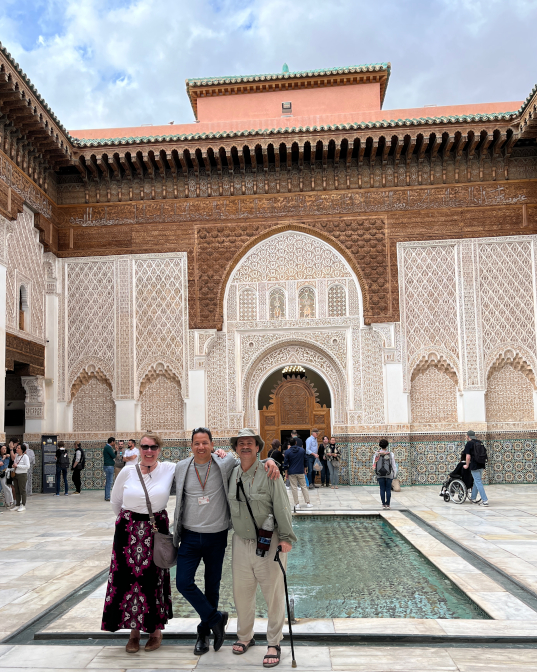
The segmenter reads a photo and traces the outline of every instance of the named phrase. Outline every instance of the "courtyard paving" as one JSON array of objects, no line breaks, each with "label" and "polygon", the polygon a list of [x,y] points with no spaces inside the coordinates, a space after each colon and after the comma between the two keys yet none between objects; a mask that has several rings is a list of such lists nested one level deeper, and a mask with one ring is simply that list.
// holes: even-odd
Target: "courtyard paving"
[{"label": "courtyard paving", "polygon": [[[302,631],[419,634],[481,635],[484,623],[488,633],[536,636],[537,630],[537,613],[501,588],[494,588],[487,577],[477,578],[461,558],[444,547],[396,509],[405,508],[465,547],[469,548],[532,591],[537,592],[537,485],[487,485],[491,506],[487,509],[480,506],[445,504],[438,495],[439,486],[412,486],[394,495],[391,512],[381,512],[449,576],[480,595],[471,596],[496,619],[491,621],[431,621],[395,619],[389,623],[384,619],[335,619],[331,623],[301,624],[296,629]],[[0,510],[0,631],[3,640],[108,567],[115,518],[102,493],[93,491],[78,497],[33,495],[24,514]],[[380,646],[296,646],[298,669],[395,671],[426,670],[458,670],[462,672],[511,670],[537,670],[537,648],[458,645],[442,646]],[[192,645],[164,645],[158,652],[127,655],[123,646],[109,645],[101,640],[90,645],[48,644],[0,645],[0,670],[142,669],[149,670],[237,669],[260,668],[265,646],[258,646],[243,656],[233,656],[227,644],[218,654],[210,653],[198,660],[192,654]],[[317,489],[310,492],[315,512],[381,511],[378,488],[341,486],[338,490]],[[83,629],[77,621],[78,606],[46,629],[51,632]],[[102,597],[95,593],[87,616],[94,624]],[[291,669],[290,649],[284,645],[281,669]],[[189,631],[191,623],[176,623],[173,630]],[[175,502],[171,497],[168,509],[173,514]]]}]

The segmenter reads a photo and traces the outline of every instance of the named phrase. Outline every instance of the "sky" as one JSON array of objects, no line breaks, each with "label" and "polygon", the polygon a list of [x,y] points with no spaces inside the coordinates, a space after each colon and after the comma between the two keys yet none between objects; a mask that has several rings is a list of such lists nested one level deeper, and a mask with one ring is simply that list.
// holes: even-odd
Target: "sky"
[{"label": "sky", "polygon": [[278,73],[285,61],[291,71],[307,70],[391,61],[392,72],[383,108],[387,110],[423,106],[524,100],[537,81],[537,52],[536,48],[537,0],[97,0],[2,0],[0,11],[0,41],[13,56],[67,129],[128,127],[145,124],[190,123],[195,119],[185,90],[185,79],[193,77]]}]

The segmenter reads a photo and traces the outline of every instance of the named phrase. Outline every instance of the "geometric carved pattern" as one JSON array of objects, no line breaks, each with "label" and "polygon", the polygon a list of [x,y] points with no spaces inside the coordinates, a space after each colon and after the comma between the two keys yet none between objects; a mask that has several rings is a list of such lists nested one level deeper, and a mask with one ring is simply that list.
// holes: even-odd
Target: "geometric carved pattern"
[{"label": "geometric carved pattern", "polygon": [[534,406],[533,397],[534,387],[532,383],[520,369],[516,370],[512,364],[506,364],[500,369],[494,370],[488,379],[487,390],[485,394],[486,412],[486,422],[532,422],[534,418]]},{"label": "geometric carved pattern", "polygon": [[114,432],[116,424],[116,409],[115,404],[110,387],[93,376],[88,383],[80,388],[73,400],[73,432]]},{"label": "geometric carved pattern", "polygon": [[68,348],[67,367],[68,373],[67,382],[68,390],[72,385],[80,370],[90,363],[96,364],[110,381],[114,381],[114,347],[115,343],[114,324],[114,296],[115,290],[113,261],[102,261],[92,260],[88,262],[79,260],[75,262],[67,261],[67,340]]},{"label": "geometric carved pattern", "polygon": [[433,365],[421,372],[412,379],[410,394],[411,414],[411,422],[415,424],[420,423],[436,423],[457,422],[457,386],[452,377],[444,370],[440,370]]},{"label": "geometric carved pattern", "polygon": [[458,359],[459,354],[458,338],[457,290],[454,245],[405,247],[403,252],[404,274],[404,291],[405,331],[408,361],[411,362],[416,354],[423,348],[428,348],[435,345],[446,349]]},{"label": "geometric carved pattern", "polygon": [[345,289],[342,285],[337,284],[330,286],[328,292],[328,317],[342,317],[346,315],[346,293]]},{"label": "geometric carved pattern", "polygon": [[262,242],[243,258],[230,279],[233,282],[251,282],[293,280],[324,278],[336,278],[351,277],[346,265],[333,249],[326,242],[309,235],[291,231],[275,235]]},{"label": "geometric carved pattern", "polygon": [[141,410],[141,425],[142,431],[165,431],[182,430],[184,426],[184,405],[179,382],[176,377],[172,379],[163,374],[145,386],[140,396]]},{"label": "geometric carved pattern", "polygon": [[[33,215],[25,209],[23,213],[19,214],[16,221],[8,224],[7,255],[8,262],[6,277],[6,326],[12,331],[17,332],[19,328],[19,307],[20,285],[24,284],[27,290],[31,288],[30,295],[29,318],[25,320],[30,326],[25,325],[25,331],[42,343],[45,336],[45,271],[42,246],[39,242],[39,233],[34,226]],[[27,312],[24,318],[28,318]]]},{"label": "geometric carved pattern", "polygon": [[480,292],[483,327],[483,343],[485,356],[500,344],[506,343],[523,346],[535,354],[535,325],[532,270],[532,244],[530,240],[526,242],[497,242],[490,244],[479,244],[479,260]]},{"label": "geometric carved pattern", "polygon": [[157,361],[170,362],[182,383],[185,365],[184,358],[187,354],[184,349],[185,301],[183,285],[184,281],[184,258],[165,258],[135,259],[136,347],[136,354],[138,378],[145,374],[149,367]]},{"label": "geometric carved pattern", "polygon": [[249,287],[239,292],[239,321],[253,321],[257,320],[257,295],[255,291]]}]

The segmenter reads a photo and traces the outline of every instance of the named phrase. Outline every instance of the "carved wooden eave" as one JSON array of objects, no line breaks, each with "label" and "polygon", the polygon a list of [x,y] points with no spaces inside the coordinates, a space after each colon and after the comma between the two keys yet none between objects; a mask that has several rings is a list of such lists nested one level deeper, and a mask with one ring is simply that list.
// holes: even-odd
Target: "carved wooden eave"
[{"label": "carved wooden eave", "polygon": [[73,155],[72,139],[25,74],[4,47],[0,43],[0,131],[2,147],[23,171],[34,179],[41,168],[54,170],[71,163]]},{"label": "carved wooden eave", "polygon": [[526,100],[521,109],[520,118],[518,122],[518,137],[526,139],[533,139],[537,138],[537,85],[536,85]]}]

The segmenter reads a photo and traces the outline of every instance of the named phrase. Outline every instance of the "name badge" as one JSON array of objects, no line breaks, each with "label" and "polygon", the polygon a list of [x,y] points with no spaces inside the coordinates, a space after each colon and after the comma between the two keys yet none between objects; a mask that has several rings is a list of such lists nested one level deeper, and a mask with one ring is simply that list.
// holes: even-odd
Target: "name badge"
[{"label": "name badge", "polygon": [[200,496],[202,497],[198,497],[198,503],[201,507],[201,505],[205,505],[209,503],[209,497],[207,496]]}]

